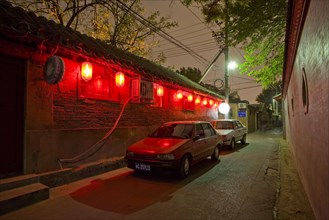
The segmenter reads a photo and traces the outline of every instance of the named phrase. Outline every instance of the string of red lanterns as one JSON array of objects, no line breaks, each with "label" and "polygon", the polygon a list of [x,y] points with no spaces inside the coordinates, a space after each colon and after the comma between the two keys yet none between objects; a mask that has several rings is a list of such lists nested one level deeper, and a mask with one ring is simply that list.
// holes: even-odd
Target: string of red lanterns
[{"label": "string of red lanterns", "polygon": [[[207,106],[209,103],[209,107],[213,107],[216,108],[220,105],[220,101],[216,102],[214,100],[210,99],[209,100],[205,97],[203,98],[201,103],[201,96],[199,94],[194,100],[194,96],[192,94],[184,92],[181,90],[177,90],[176,94],[176,98],[179,100],[183,99],[184,95],[187,97],[188,102],[193,102],[193,99],[196,105],[202,103],[203,106]],[[91,63],[89,62],[83,62],[81,66],[81,78],[85,81],[87,82],[91,80],[93,76],[93,67]],[[115,75],[115,83],[117,87],[123,87],[125,83],[125,77],[124,73],[118,71]],[[155,83],[156,93],[158,97],[162,97],[164,94],[164,87],[160,85],[156,84]],[[98,86],[100,86],[99,82],[98,81]]]}]

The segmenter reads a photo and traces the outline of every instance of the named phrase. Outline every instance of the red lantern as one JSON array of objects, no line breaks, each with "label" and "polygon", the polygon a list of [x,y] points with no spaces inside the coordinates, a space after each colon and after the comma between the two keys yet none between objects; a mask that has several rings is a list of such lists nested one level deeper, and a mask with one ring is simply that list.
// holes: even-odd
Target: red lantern
[{"label": "red lantern", "polygon": [[177,99],[182,99],[183,97],[183,92],[180,90],[178,90],[176,94]]},{"label": "red lantern", "polygon": [[123,87],[125,82],[125,77],[123,73],[121,72],[117,72],[115,76],[115,82],[117,87]]},{"label": "red lantern", "polygon": [[158,85],[157,88],[157,96],[162,97],[164,94],[164,90],[163,86]]},{"label": "red lantern", "polygon": [[188,102],[192,102],[193,100],[193,95],[191,94],[189,94],[187,98],[188,100]]},{"label": "red lantern", "polygon": [[214,102],[211,98],[209,101],[210,106],[211,105],[212,106]]},{"label": "red lantern", "polygon": [[213,106],[215,108],[217,108],[219,106],[218,102],[215,102]]},{"label": "red lantern", "polygon": [[207,99],[205,97],[202,102],[202,103],[205,107],[208,103]]},{"label": "red lantern", "polygon": [[84,62],[83,64],[82,62],[81,71],[81,76],[83,80],[87,82],[92,79],[92,73],[93,69],[92,64],[88,62]]},{"label": "red lantern", "polygon": [[200,96],[197,96],[196,100],[195,98],[195,104],[200,104],[201,100]]}]

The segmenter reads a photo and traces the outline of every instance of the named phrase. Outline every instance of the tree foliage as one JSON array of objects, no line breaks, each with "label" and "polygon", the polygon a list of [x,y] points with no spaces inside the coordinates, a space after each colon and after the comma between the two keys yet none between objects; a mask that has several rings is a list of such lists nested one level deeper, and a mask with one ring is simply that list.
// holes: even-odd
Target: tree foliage
[{"label": "tree foliage", "polygon": [[281,92],[282,86],[282,81],[280,80],[276,82],[271,84],[269,87],[263,89],[261,93],[256,97],[256,101],[259,103],[264,104],[264,107],[267,109],[269,109],[273,101],[273,97]]},{"label": "tree foliage", "polygon": [[198,83],[198,82],[202,76],[201,74],[202,74],[200,69],[196,68],[186,67],[188,68],[183,67],[181,68],[179,69],[181,70],[177,70],[177,74],[178,73],[185,76],[191,80]]},{"label": "tree foliage", "polygon": [[[154,28],[147,27],[138,21],[129,10],[132,10],[140,15],[145,15],[145,10],[140,0],[123,0],[119,1],[115,0],[27,0],[23,1],[19,0],[10,0],[15,5],[27,9],[65,26],[102,40],[113,46],[121,49],[152,60],[158,63],[165,62],[165,57],[163,53],[156,57],[149,57],[153,48],[157,46],[159,42],[155,40],[146,42],[146,39],[154,38],[156,33]],[[158,11],[150,13],[147,17],[143,16],[151,24],[164,31],[176,26],[176,22],[170,21],[170,17],[162,17]],[[124,4],[128,8],[123,7]]]},{"label": "tree foliage", "polygon": [[[284,46],[285,28],[287,8],[287,0],[274,0],[270,1],[258,0],[241,0],[237,1],[231,0],[185,0],[185,5],[190,5],[194,2],[199,3],[202,7],[202,11],[205,16],[205,21],[216,23],[219,29],[218,31],[214,32],[214,36],[221,42],[226,42],[227,46],[232,47],[237,46],[241,47],[244,51],[245,62],[240,65],[240,73],[249,75],[255,78],[257,82],[262,84],[265,88],[271,85],[274,81],[280,80],[283,70],[283,60]],[[223,41],[225,34],[227,37],[226,41]],[[228,19],[226,19],[226,13],[227,11]]]}]

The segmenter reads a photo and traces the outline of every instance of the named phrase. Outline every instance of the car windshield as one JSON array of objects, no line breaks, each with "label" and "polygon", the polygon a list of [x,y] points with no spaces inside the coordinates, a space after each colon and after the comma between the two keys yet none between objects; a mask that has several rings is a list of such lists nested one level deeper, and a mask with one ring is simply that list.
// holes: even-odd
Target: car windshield
[{"label": "car windshield", "polygon": [[176,138],[189,139],[192,137],[193,125],[191,124],[167,124],[165,125],[164,125],[155,130],[150,136],[150,137],[163,138]]},{"label": "car windshield", "polygon": [[217,121],[215,125],[215,129],[233,129],[233,123],[229,121]]}]

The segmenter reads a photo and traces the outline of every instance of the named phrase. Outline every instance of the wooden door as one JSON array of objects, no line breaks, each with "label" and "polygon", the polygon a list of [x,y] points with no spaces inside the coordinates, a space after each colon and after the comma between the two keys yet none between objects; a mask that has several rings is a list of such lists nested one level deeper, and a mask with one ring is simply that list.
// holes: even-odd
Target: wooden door
[{"label": "wooden door", "polygon": [[0,133],[1,137],[0,142],[0,177],[7,177],[21,174],[23,170],[23,149],[24,127],[24,112],[25,103],[24,105],[25,83],[25,64],[24,60],[5,57],[0,54],[0,118],[1,116],[0,125]]}]

